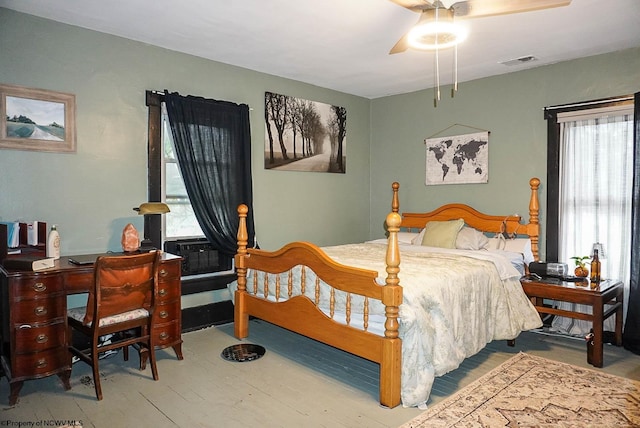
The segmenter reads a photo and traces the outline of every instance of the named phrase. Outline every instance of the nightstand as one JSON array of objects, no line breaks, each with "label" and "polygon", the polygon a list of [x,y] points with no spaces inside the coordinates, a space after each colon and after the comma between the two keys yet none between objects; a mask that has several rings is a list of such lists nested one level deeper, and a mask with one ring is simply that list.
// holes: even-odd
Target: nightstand
[{"label": "nightstand", "polygon": [[[615,314],[615,346],[622,346],[623,299],[624,289],[621,281],[609,279],[603,280],[598,283],[592,283],[588,280],[581,282],[568,282],[553,278],[547,278],[531,280],[522,278],[521,283],[524,291],[540,314],[551,314],[584,320],[591,321],[593,326],[593,340],[594,348],[589,363],[596,367],[603,367],[603,321]],[[564,310],[543,306],[543,299],[548,299],[592,306],[592,314]]]}]

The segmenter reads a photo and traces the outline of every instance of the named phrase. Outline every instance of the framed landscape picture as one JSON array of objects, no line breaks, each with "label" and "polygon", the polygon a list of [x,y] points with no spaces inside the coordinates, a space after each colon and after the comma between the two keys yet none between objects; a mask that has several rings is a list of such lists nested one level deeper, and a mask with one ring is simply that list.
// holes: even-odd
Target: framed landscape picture
[{"label": "framed landscape picture", "polygon": [[0,148],[52,152],[76,152],[75,106],[75,95],[47,90],[0,84]]},{"label": "framed landscape picture", "polygon": [[340,173],[346,173],[346,138],[347,112],[345,107],[337,106],[275,93],[265,92],[265,150],[264,161],[265,169],[284,171],[298,171]]}]

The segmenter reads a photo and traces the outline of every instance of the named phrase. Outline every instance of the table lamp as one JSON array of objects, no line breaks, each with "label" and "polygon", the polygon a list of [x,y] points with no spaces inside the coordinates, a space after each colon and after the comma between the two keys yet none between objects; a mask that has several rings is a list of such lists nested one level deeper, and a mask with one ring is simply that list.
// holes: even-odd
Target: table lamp
[{"label": "table lamp", "polygon": [[140,242],[138,233],[134,226],[129,222],[123,231],[122,241],[123,251],[128,252],[134,251],[147,252],[156,249],[155,245],[152,242],[147,235],[149,227],[148,226],[149,216],[151,215],[164,214],[170,212],[170,210],[167,204],[159,202],[146,202],[137,207],[133,208],[133,210],[138,212],[139,215],[145,215],[144,234],[144,239]]},{"label": "table lamp", "polygon": [[594,243],[592,247],[591,256],[593,257],[595,250],[598,250],[598,254],[600,259],[604,259],[606,258],[604,250],[604,245],[601,243],[598,242]]}]

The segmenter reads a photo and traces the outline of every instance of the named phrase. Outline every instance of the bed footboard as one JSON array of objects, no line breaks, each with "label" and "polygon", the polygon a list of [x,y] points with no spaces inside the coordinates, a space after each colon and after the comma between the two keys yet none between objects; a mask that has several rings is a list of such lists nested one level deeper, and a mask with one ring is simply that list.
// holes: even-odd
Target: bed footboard
[{"label": "bed footboard", "polygon": [[[399,306],[402,302],[402,290],[398,277],[400,259],[397,236],[401,221],[400,215],[396,212],[390,213],[386,218],[389,235],[386,257],[386,270],[387,276],[383,285],[377,283],[378,272],[351,267],[334,262],[315,245],[304,242],[291,243],[274,252],[246,248],[248,239],[246,224],[248,209],[246,205],[239,205],[238,251],[235,260],[237,275],[237,289],[235,293],[234,333],[237,338],[247,338],[249,316],[253,316],[375,362],[380,365],[379,399],[381,404],[388,407],[394,407],[400,404],[401,370],[401,340],[398,333],[398,320]],[[369,332],[369,313],[375,302],[380,302],[384,309],[384,335]],[[350,321],[355,314],[351,303],[357,300],[362,303],[361,324],[356,325]],[[339,312],[345,316],[344,320],[336,321],[334,315]],[[248,270],[256,273],[248,285]]]}]

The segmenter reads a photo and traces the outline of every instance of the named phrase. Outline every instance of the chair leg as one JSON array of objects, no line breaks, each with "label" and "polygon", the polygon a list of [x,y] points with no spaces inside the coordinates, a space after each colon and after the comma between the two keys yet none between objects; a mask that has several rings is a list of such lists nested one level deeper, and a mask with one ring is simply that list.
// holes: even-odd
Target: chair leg
[{"label": "chair leg", "polygon": [[103,396],[102,395],[101,384],[100,382],[98,350],[97,344],[92,344],[91,364],[93,373],[93,377],[95,389],[97,400],[102,400]]}]

